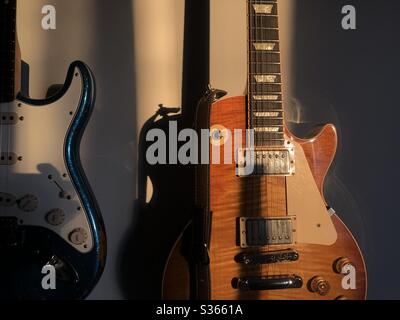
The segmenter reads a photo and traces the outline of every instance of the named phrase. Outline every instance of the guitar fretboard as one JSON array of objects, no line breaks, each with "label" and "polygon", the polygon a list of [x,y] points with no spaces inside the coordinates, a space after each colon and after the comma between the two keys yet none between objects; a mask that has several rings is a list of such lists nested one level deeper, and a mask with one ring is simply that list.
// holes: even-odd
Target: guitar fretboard
[{"label": "guitar fretboard", "polygon": [[16,0],[0,0],[0,66],[0,103],[10,102],[14,100],[15,92],[15,64],[16,30]]},{"label": "guitar fretboard", "polygon": [[270,146],[284,146],[284,127],[282,95],[282,81],[280,59],[279,26],[278,23],[278,7],[277,0],[248,0],[248,4],[249,52],[248,57],[249,69],[249,90],[248,94],[249,108],[249,116],[250,128],[255,129],[255,146],[261,147]]}]

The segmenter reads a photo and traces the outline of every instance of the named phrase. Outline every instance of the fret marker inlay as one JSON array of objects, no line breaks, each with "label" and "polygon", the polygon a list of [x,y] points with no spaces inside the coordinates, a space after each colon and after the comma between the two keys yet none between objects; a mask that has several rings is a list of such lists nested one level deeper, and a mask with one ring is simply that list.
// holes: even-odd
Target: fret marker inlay
[{"label": "fret marker inlay", "polygon": [[254,129],[257,132],[264,132],[275,133],[280,131],[280,128],[278,127],[259,127]]},{"label": "fret marker inlay", "polygon": [[261,51],[273,51],[275,49],[276,45],[276,43],[255,43],[253,44],[256,50]]},{"label": "fret marker inlay", "polygon": [[271,14],[273,9],[274,4],[264,4],[266,5],[260,4],[254,4],[253,7],[256,14]]},{"label": "fret marker inlay", "polygon": [[262,100],[271,101],[277,101],[279,97],[278,95],[254,95],[253,98],[254,100],[259,101],[264,101]]},{"label": "fret marker inlay", "polygon": [[254,77],[257,83],[275,83],[277,78],[277,76],[275,75],[255,75]]},{"label": "fret marker inlay", "polygon": [[278,118],[279,116],[279,112],[256,112],[255,111],[254,116],[257,117],[274,118]]}]

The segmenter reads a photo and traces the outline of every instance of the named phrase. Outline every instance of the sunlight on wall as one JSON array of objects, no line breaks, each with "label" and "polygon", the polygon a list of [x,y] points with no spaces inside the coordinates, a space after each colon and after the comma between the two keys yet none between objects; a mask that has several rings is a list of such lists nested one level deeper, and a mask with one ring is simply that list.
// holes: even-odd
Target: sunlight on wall
[{"label": "sunlight on wall", "polygon": [[157,109],[158,104],[162,103],[168,106],[180,106],[181,102],[183,47],[184,19],[184,0],[170,0],[166,1],[152,0],[135,0],[133,3],[133,15],[135,35],[135,62],[137,82],[138,128],[139,131],[145,121],[154,114]]},{"label": "sunlight on wall", "polygon": [[[211,70],[211,86],[228,91],[228,96],[234,96],[243,95],[247,89],[247,15],[246,4],[247,0],[211,0]],[[293,32],[292,27],[292,18],[294,6],[294,0],[279,1],[279,13],[281,52],[282,69],[284,97],[290,97],[290,85],[292,36]]]}]

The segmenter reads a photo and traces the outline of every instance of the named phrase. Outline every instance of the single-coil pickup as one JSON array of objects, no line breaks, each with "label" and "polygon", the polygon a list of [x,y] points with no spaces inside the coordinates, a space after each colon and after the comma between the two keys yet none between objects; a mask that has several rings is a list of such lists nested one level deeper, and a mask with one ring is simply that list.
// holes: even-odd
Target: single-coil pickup
[{"label": "single-coil pickup", "polygon": [[1,152],[0,155],[0,165],[6,166],[9,165],[15,165],[18,161],[22,160],[22,158],[17,156],[15,153],[9,152]]},{"label": "single-coil pickup", "polygon": [[0,115],[0,125],[15,125],[18,123],[19,119],[17,114],[15,113],[5,112],[1,112]]}]

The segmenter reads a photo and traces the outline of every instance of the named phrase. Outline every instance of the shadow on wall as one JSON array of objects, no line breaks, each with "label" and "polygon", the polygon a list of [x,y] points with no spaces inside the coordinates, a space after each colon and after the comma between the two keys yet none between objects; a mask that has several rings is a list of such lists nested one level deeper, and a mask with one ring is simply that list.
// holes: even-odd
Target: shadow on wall
[{"label": "shadow on wall", "polygon": [[[124,298],[131,299],[161,299],[162,285],[164,268],[170,252],[174,244],[193,215],[194,191],[194,166],[170,165],[160,165],[152,166],[147,163],[145,155],[149,143],[145,142],[147,132],[154,128],[168,132],[169,121],[177,121],[179,130],[193,127],[196,107],[198,102],[206,90],[209,77],[209,1],[186,0],[185,7],[185,33],[182,102],[182,114],[173,116],[166,113],[162,114],[165,109],[160,109],[161,113],[150,118],[145,124],[141,130],[139,138],[138,163],[138,198],[135,208],[135,221],[126,235],[125,241],[120,250],[121,254],[119,276]],[[151,202],[146,204],[146,186],[149,179],[153,186],[153,193]],[[161,119],[156,121],[159,115],[163,115]]]},{"label": "shadow on wall", "polygon": [[[400,219],[394,212],[399,212],[396,192],[399,173],[395,173],[390,169],[397,167],[400,159],[399,151],[391,147],[398,144],[397,120],[400,115],[400,111],[393,103],[397,101],[400,47],[396,40],[400,24],[398,17],[400,10],[400,2],[392,0],[386,0],[379,3],[363,0],[343,1],[297,0],[295,12],[295,41],[293,59],[294,79],[294,95],[299,103],[304,106],[301,116],[291,120],[302,123],[334,122],[339,130],[339,147],[333,170],[327,180],[325,192],[329,203],[337,210],[339,215],[351,229],[363,250],[369,275],[369,299],[391,299],[400,297],[398,289],[400,281],[391,277],[400,263],[400,254],[396,246],[394,239]],[[357,30],[346,31],[341,28],[342,7],[349,4],[353,5],[357,11]],[[378,157],[376,150],[386,150],[388,157]],[[387,260],[390,252],[390,264]],[[393,174],[398,176],[393,180]]]},{"label": "shadow on wall", "polygon": [[123,238],[127,231],[127,226],[132,225],[134,201],[136,193],[137,142],[136,138],[136,92],[132,22],[132,5],[130,0],[124,0],[117,3],[109,1],[100,1],[95,4],[95,21],[96,37],[91,40],[93,56],[91,66],[95,74],[97,89],[97,100],[95,110],[88,129],[91,143],[86,145],[85,154],[85,166],[105,221],[107,237],[107,259],[106,268],[100,281],[90,297],[92,299],[121,299],[121,284],[119,280],[120,263],[119,259],[125,244]]}]

